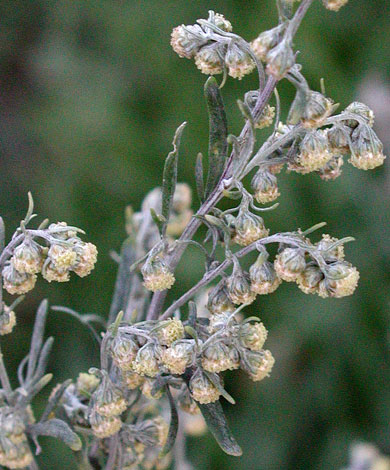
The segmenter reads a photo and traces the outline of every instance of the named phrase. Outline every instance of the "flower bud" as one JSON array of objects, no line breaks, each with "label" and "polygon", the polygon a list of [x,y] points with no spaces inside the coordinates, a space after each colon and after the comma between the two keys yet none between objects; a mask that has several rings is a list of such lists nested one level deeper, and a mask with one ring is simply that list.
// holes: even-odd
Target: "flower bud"
[{"label": "flower bud", "polygon": [[243,356],[242,364],[242,368],[247,371],[251,380],[256,381],[260,381],[269,376],[275,362],[275,360],[270,351],[266,350],[260,352],[247,350]]},{"label": "flower bud", "polygon": [[243,304],[249,304],[253,302],[256,298],[256,294],[251,290],[250,283],[250,279],[248,273],[243,272],[238,262],[234,262],[233,272],[227,280],[227,287],[229,296],[233,303],[238,305]]},{"label": "flower bud", "polygon": [[94,392],[98,386],[100,382],[99,378],[94,375],[95,374],[84,373],[80,373],[78,376],[76,385],[78,391],[85,392],[90,394]]},{"label": "flower bud", "polygon": [[329,297],[339,298],[351,295],[353,294],[357,286],[359,278],[359,273],[355,267],[344,261],[340,261],[330,265],[329,264],[324,280],[321,281],[319,285],[319,296],[324,298]]},{"label": "flower bud", "polygon": [[321,240],[317,243],[315,245],[320,252],[324,259],[328,262],[339,260],[344,260],[344,249],[343,245],[339,245],[335,247],[330,250],[330,249],[338,240],[338,239],[327,234],[323,234]]},{"label": "flower bud", "polygon": [[53,223],[49,225],[48,230],[51,234],[52,237],[57,239],[60,240],[66,240],[77,237],[77,233],[78,232],[73,229],[66,230],[67,224],[66,222],[60,222],[56,223]]},{"label": "flower bud", "polygon": [[193,58],[202,46],[207,42],[207,38],[202,28],[198,25],[188,25],[186,26],[182,25],[173,29],[171,36],[171,45],[173,49],[180,57],[189,59]]},{"label": "flower bud", "polygon": [[10,310],[5,304],[3,304],[3,308],[1,313],[0,314],[0,335],[5,335],[11,333],[13,329],[16,324],[16,317],[15,312]]},{"label": "flower bud", "polygon": [[340,124],[335,124],[331,128],[327,130],[327,135],[329,146],[331,151],[339,154],[344,155],[349,154],[350,150],[349,144],[350,140],[351,129],[344,125]]},{"label": "flower bud", "polygon": [[213,373],[218,373],[227,370],[233,370],[239,368],[239,356],[238,351],[233,347],[220,341],[206,347],[202,355],[202,367],[205,371]]},{"label": "flower bud", "polygon": [[306,265],[305,256],[303,251],[299,249],[295,248],[285,248],[275,257],[274,267],[277,274],[280,278],[288,282],[292,282],[296,280],[301,272],[305,269]]},{"label": "flower bud", "polygon": [[319,283],[325,278],[320,268],[315,264],[309,264],[299,276],[297,279],[297,284],[300,290],[306,294],[313,294],[318,293]]},{"label": "flower bud", "polygon": [[[232,27],[231,22],[226,19],[222,14],[216,13],[215,13],[213,17],[213,21],[212,21],[216,26],[224,31],[229,32],[231,32],[233,28]],[[211,18],[208,19],[211,20]]]},{"label": "flower bud", "polygon": [[43,264],[44,258],[42,247],[32,240],[26,238],[21,245],[15,248],[12,259],[12,262],[16,270],[21,273],[33,274],[37,274],[41,269]]},{"label": "flower bud", "polygon": [[255,128],[260,129],[266,128],[272,125],[273,121],[275,117],[275,107],[273,107],[268,104],[267,104],[261,114],[259,118],[255,123]]},{"label": "flower bud", "polygon": [[187,340],[185,339],[177,341],[168,348],[163,350],[161,359],[163,364],[168,370],[172,374],[182,375],[185,371],[192,363],[195,357],[195,340]]},{"label": "flower bud", "polygon": [[206,404],[214,402],[218,400],[220,396],[220,392],[213,384],[199,367],[195,372],[191,378],[189,385],[190,390],[192,396],[194,400],[202,404]]},{"label": "flower bud", "polygon": [[184,337],[184,327],[181,321],[176,319],[170,319],[159,322],[156,328],[156,335],[161,345],[170,346],[174,342]]},{"label": "flower bud", "polygon": [[42,275],[45,280],[50,283],[50,282],[54,281],[59,282],[68,282],[70,278],[70,275],[69,270],[65,269],[61,269],[57,268],[54,264],[47,259],[43,266],[42,271]]},{"label": "flower bud", "polygon": [[282,41],[268,52],[266,56],[267,67],[266,68],[266,72],[277,80],[282,79],[295,64],[295,56],[290,44],[286,40],[282,40]]},{"label": "flower bud", "polygon": [[145,288],[153,292],[160,291],[171,288],[175,282],[175,278],[173,274],[169,269],[167,265],[164,260],[157,258],[152,259],[148,259],[143,266],[141,270],[144,280],[144,284]]},{"label": "flower bud", "polygon": [[207,307],[209,311],[213,314],[219,314],[223,312],[233,312],[235,309],[235,307],[229,296],[225,281],[221,281],[211,290],[208,296],[208,300]]},{"label": "flower bud", "polygon": [[266,170],[259,169],[252,179],[251,186],[254,192],[254,196],[257,202],[263,204],[274,201],[276,199],[280,196],[278,189],[277,182],[277,178],[270,172]]},{"label": "flower bud", "polygon": [[278,288],[281,283],[281,279],[277,275],[274,268],[273,264],[268,261],[260,254],[256,262],[251,266],[249,271],[251,283],[251,290],[257,294],[261,295],[265,295],[274,292]]},{"label": "flower bud", "polygon": [[223,51],[218,43],[214,43],[203,47],[197,53],[195,57],[195,63],[198,69],[203,73],[209,75],[213,75],[217,74],[222,73],[223,69]]},{"label": "flower bud", "polygon": [[320,93],[315,91],[309,91],[308,93],[306,105],[303,112],[302,119],[302,123],[304,127],[310,129],[320,127],[324,125],[325,121],[331,114],[333,110],[333,101]]},{"label": "flower bud", "polygon": [[6,406],[0,407],[0,464],[10,469],[23,468],[29,466],[32,462],[33,458],[30,450],[25,432],[26,428],[22,418],[13,408]]},{"label": "flower bud", "polygon": [[33,458],[29,445],[28,447],[27,437],[23,442],[15,444],[11,440],[3,437],[0,450],[0,464],[10,469],[26,468],[33,462]]},{"label": "flower bud", "polygon": [[251,47],[254,53],[259,60],[266,62],[268,52],[272,49],[280,42],[281,34],[285,26],[286,25],[282,24],[272,29],[262,32],[258,37],[251,42]]},{"label": "flower bud", "polygon": [[127,388],[130,390],[134,390],[141,386],[144,382],[146,378],[142,376],[135,372],[127,371],[125,371],[122,375],[122,380]]},{"label": "flower bud", "polygon": [[233,237],[233,241],[239,245],[246,246],[260,239],[268,236],[269,230],[265,228],[264,222],[261,217],[256,215],[249,212],[245,204],[244,207],[241,207],[238,215],[235,220],[235,233]]},{"label": "flower bud", "polygon": [[271,165],[267,165],[267,167],[268,171],[274,175],[279,174],[283,168],[284,167],[284,163],[275,163]]},{"label": "flower bud", "polygon": [[98,387],[92,397],[94,404],[94,408],[99,415],[106,417],[118,416],[126,410],[127,406],[126,400],[124,398],[121,389],[112,382],[107,373],[102,371],[102,379]]},{"label": "flower bud", "polygon": [[251,324],[247,322],[241,325],[239,331],[239,338],[241,343],[244,347],[253,351],[261,351],[268,336],[268,332],[263,323],[259,322]]},{"label": "flower bud", "polygon": [[72,271],[73,271],[80,277],[84,277],[90,274],[90,273],[94,268],[94,266],[97,260],[97,254],[98,254],[96,246],[94,244],[81,242],[76,245],[77,257],[77,261],[75,267],[72,267]]},{"label": "flower bud", "polygon": [[59,244],[53,243],[50,247],[48,253],[48,257],[51,261],[53,268],[54,269],[60,272],[68,271],[76,262],[77,254],[73,246],[66,246]]},{"label": "flower bud", "polygon": [[130,337],[124,334],[117,334],[115,338],[114,338],[110,347],[110,350],[113,361],[116,366],[123,371],[128,371],[132,370],[132,366],[139,348],[138,344]]},{"label": "flower bud", "polygon": [[300,145],[300,152],[296,159],[296,161],[302,169],[304,173],[318,170],[325,166],[326,164],[332,157],[328,147],[328,142],[326,137],[322,131],[311,131],[306,134]]},{"label": "flower bud", "polygon": [[[371,127],[373,126],[375,117],[373,112],[368,106],[363,103],[357,102],[353,102],[346,108],[343,114],[354,114],[365,122],[365,124]],[[360,123],[358,120],[348,118],[344,121],[345,125],[353,129],[357,128]]]},{"label": "flower bud", "polygon": [[383,153],[383,145],[374,132],[367,126],[360,126],[352,133],[351,157],[349,161],[356,168],[364,170],[373,169],[383,164],[386,157]]},{"label": "flower bud", "polygon": [[2,406],[0,409],[0,426],[1,436],[5,436],[9,438],[13,443],[19,443],[26,439],[25,433],[25,425],[21,416],[15,409],[8,406]]},{"label": "flower bud", "polygon": [[17,294],[18,295],[24,294],[28,292],[34,288],[36,282],[37,276],[34,274],[21,273],[16,270],[11,259],[10,264],[6,265],[3,269],[2,273],[3,279],[3,285],[7,292],[13,295]]},{"label": "flower bud", "polygon": [[122,426],[122,422],[119,417],[115,416],[106,417],[98,414],[96,410],[92,409],[89,417],[89,421],[94,435],[99,438],[102,439],[112,436],[118,433]]},{"label": "flower bud", "polygon": [[323,0],[323,3],[326,9],[333,11],[337,11],[342,7],[347,4],[348,0]]},{"label": "flower bud", "polygon": [[[266,104],[260,116],[255,123],[255,128],[260,129],[267,127],[271,125],[275,116],[275,108],[267,104]],[[244,100],[251,112],[253,113],[257,102],[259,98],[260,94],[258,90],[251,90],[245,94]]]},{"label": "flower bud", "polygon": [[340,176],[342,172],[341,168],[344,162],[343,159],[344,158],[340,155],[335,155],[328,161],[324,167],[319,170],[318,170],[321,179],[326,181],[330,181],[334,180]]},{"label": "flower bud", "polygon": [[225,56],[225,63],[228,69],[228,73],[231,77],[240,79],[244,76],[252,72],[256,67],[255,63],[247,52],[243,50],[235,43],[231,43],[228,48],[227,52]]},{"label": "flower bud", "polygon": [[208,331],[212,334],[224,327],[225,327],[229,320],[233,323],[237,322],[236,321],[235,318],[236,318],[236,314],[235,317],[232,321],[230,318],[231,316],[230,312],[223,312],[221,313],[217,313],[213,314],[210,318],[208,329]]},{"label": "flower bud", "polygon": [[160,347],[153,343],[149,342],[144,345],[138,352],[135,360],[133,364],[134,371],[143,376],[155,377],[159,372],[159,364],[161,357],[162,352]]}]

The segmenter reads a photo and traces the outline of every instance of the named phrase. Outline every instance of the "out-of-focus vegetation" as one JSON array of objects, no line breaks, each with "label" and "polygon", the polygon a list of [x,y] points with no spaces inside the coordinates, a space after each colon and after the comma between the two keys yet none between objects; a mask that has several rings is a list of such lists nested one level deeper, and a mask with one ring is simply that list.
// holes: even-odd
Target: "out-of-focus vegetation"
[{"label": "out-of-focus vegetation", "polygon": [[[0,213],[11,231],[26,210],[28,189],[33,192],[38,212],[54,221],[61,220],[86,228],[88,239],[97,245],[101,256],[93,275],[61,285],[40,284],[19,308],[17,331],[2,341],[8,367],[14,367],[26,353],[35,309],[41,297],[47,296],[52,304],[63,304],[82,312],[95,312],[107,316],[116,268],[109,256],[110,249],[118,249],[123,236],[123,209],[129,203],[137,209],[145,193],[160,183],[163,164],[175,129],[184,119],[188,121],[181,152],[180,179],[192,184],[195,153],[207,150],[208,121],[202,95],[205,78],[190,61],[181,60],[170,50],[169,37],[172,27],[206,16],[209,8],[225,14],[237,32],[249,40],[278,21],[274,0],[220,1],[91,1],[5,0],[0,3],[0,147],[1,169]],[[198,469],[338,469],[347,463],[347,447],[356,440],[372,441],[390,453],[389,276],[390,245],[389,240],[389,162],[383,168],[363,173],[346,164],[342,177],[334,182],[323,182],[315,175],[283,174],[280,179],[281,195],[279,208],[263,215],[272,232],[309,226],[320,221],[329,222],[326,231],[339,238],[352,234],[358,240],[346,247],[348,258],[361,272],[360,288],[352,298],[324,300],[304,295],[294,285],[285,283],[276,293],[258,300],[253,308],[270,330],[268,345],[277,361],[271,378],[255,385],[242,376],[238,382],[226,382],[238,405],[224,407],[245,453],[239,460],[224,456],[209,436],[188,443]],[[295,41],[305,74],[313,88],[319,87],[319,79],[324,76],[328,95],[345,106],[360,96],[377,112],[379,136],[389,144],[386,132],[390,125],[389,59],[390,55],[388,1],[353,0],[337,14],[325,10],[317,0],[308,14]],[[97,350],[91,338],[75,320],[53,312],[49,320],[49,333],[55,335],[56,341],[50,366],[57,382],[97,364]],[[238,82],[230,79],[223,90],[232,133],[237,133],[242,123],[235,101],[256,84],[255,74]],[[71,457],[62,445],[43,440],[42,469],[73,469]],[[196,251],[188,250],[185,263],[179,265],[176,293],[189,287],[201,276],[202,262]],[[293,98],[293,89],[282,84],[279,90],[284,104]]]}]

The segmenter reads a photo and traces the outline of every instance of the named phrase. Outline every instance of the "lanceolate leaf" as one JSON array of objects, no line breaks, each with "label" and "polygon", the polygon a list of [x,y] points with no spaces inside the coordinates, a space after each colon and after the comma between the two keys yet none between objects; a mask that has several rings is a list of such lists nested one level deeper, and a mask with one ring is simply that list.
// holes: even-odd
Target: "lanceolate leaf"
[{"label": "lanceolate leaf", "polygon": [[227,155],[228,146],[227,139],[227,121],[222,98],[219,87],[215,78],[210,77],[205,84],[205,94],[209,115],[209,171],[206,185],[205,198],[211,193],[217,184],[223,172]]},{"label": "lanceolate leaf", "polygon": [[167,440],[163,450],[162,451],[162,455],[166,455],[172,448],[175,442],[177,434],[179,423],[178,414],[175,402],[172,396],[168,385],[166,385],[166,391],[169,401],[171,413],[170,426],[169,428]]},{"label": "lanceolate leaf", "polygon": [[41,350],[46,320],[48,309],[48,302],[45,298],[41,303],[38,308],[35,321],[28,362],[26,380],[30,380],[34,375],[38,360]]},{"label": "lanceolate leaf", "polygon": [[219,401],[209,404],[198,404],[208,427],[223,451],[228,454],[234,456],[238,456],[242,455],[242,450],[236,441],[230,430],[220,402]]},{"label": "lanceolate leaf", "polygon": [[[177,128],[173,141],[173,150],[168,155],[165,162],[163,176],[162,199],[162,215],[165,220],[168,221],[172,207],[173,197],[177,181],[178,154],[181,136],[185,126],[186,121]],[[164,225],[164,231],[166,228],[166,222]]]},{"label": "lanceolate leaf", "polygon": [[63,421],[59,419],[52,419],[45,422],[32,425],[29,429],[31,436],[35,439],[40,436],[49,436],[57,438],[61,440],[73,450],[78,451],[81,449],[82,445],[81,441],[79,437],[76,433],[72,431],[68,424]]},{"label": "lanceolate leaf", "polygon": [[195,175],[196,185],[198,195],[200,202],[204,202],[204,182],[203,161],[203,157],[202,153],[198,153],[196,161],[195,171]]},{"label": "lanceolate leaf", "polygon": [[115,286],[114,294],[110,309],[109,318],[109,323],[112,323],[115,319],[120,310],[125,310],[130,290],[131,284],[134,274],[130,271],[130,267],[136,260],[136,256],[133,243],[131,239],[127,238],[122,245],[120,261]]}]

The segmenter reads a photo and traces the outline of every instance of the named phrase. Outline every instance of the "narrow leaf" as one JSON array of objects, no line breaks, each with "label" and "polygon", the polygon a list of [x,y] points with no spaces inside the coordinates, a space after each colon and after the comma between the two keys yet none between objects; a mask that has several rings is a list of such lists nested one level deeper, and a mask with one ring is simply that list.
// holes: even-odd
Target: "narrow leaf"
[{"label": "narrow leaf", "polygon": [[76,433],[72,431],[68,424],[61,420],[57,419],[52,419],[43,423],[38,423],[30,426],[29,431],[32,436],[36,438],[40,436],[47,436],[54,437],[63,441],[67,445],[74,451],[78,451],[82,448],[82,443],[79,437]]},{"label": "narrow leaf", "polygon": [[45,298],[41,303],[38,308],[35,321],[31,343],[28,362],[26,381],[27,380],[31,379],[34,373],[39,355],[41,350],[47,313],[48,309],[48,302]]},{"label": "narrow leaf", "polygon": [[131,238],[127,238],[122,244],[120,262],[118,270],[112,302],[110,308],[109,319],[109,323],[112,323],[120,310],[126,311],[126,305],[129,295],[131,285],[131,281],[134,275],[134,274],[130,272],[130,267],[136,260],[136,255]]},{"label": "narrow leaf", "polygon": [[218,84],[214,77],[210,77],[207,81],[204,89],[209,115],[209,168],[205,194],[205,198],[214,190],[223,172],[227,155],[228,148],[227,137],[227,121],[222,98]]},{"label": "narrow leaf", "polygon": [[47,365],[49,360],[49,356],[54,342],[54,338],[53,337],[49,337],[44,344],[41,350],[37,364],[36,369],[34,373],[33,380],[36,381],[40,379],[45,373]]},{"label": "narrow leaf", "polygon": [[[177,129],[172,143],[173,145],[173,150],[168,155],[165,162],[163,176],[162,199],[162,215],[166,221],[168,221],[172,207],[173,197],[177,181],[178,152],[182,133],[187,122],[183,122]],[[166,222],[165,227],[166,229]]]},{"label": "narrow leaf", "polygon": [[199,199],[201,203],[204,201],[204,182],[203,161],[203,157],[202,153],[198,153],[196,161],[195,170],[195,176],[197,192]]},{"label": "narrow leaf", "polygon": [[230,430],[220,402],[219,401],[209,404],[198,404],[199,407],[206,422],[208,427],[223,451],[228,454],[234,456],[238,456],[242,455],[242,450],[236,441]]},{"label": "narrow leaf", "polygon": [[172,396],[168,385],[166,385],[166,391],[168,398],[170,406],[171,416],[170,423],[167,440],[163,450],[162,449],[161,456],[165,455],[170,452],[175,442],[178,430],[179,423],[179,419],[177,410],[175,402]]}]

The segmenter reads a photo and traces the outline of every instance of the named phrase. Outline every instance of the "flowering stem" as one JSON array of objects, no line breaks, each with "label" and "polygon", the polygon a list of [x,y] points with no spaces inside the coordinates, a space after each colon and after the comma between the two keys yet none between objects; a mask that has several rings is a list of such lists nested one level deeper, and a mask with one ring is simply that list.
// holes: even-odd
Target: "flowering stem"
[{"label": "flowering stem", "polygon": [[[195,215],[199,216],[206,215],[217,203],[223,197],[223,192],[226,188],[224,184],[228,182],[233,176],[231,173],[234,159],[234,149],[227,162],[226,167],[222,175],[219,183],[209,197],[203,204]],[[270,98],[274,90],[277,83],[276,79],[270,75],[263,90],[259,96],[253,111],[254,120],[259,118]],[[167,294],[167,290],[155,292],[152,298],[147,315],[147,319],[157,319],[162,309]],[[287,31],[291,38],[294,36],[305,14],[313,1],[314,0],[303,0],[296,12],[290,23]],[[186,248],[186,244],[182,244],[166,257],[165,261],[173,272],[174,271],[182,256]],[[180,238],[180,241],[187,240],[191,240],[202,222],[197,218],[192,218]],[[245,139],[250,128],[250,123],[246,122],[239,136],[240,139]],[[167,309],[171,313],[175,310]],[[164,318],[168,317],[164,312]]]},{"label": "flowering stem", "polygon": [[[195,285],[181,297],[172,304],[160,317],[161,321],[169,317],[179,308],[188,301],[202,288],[211,282],[233,263],[233,258],[227,258],[217,267],[211,271],[205,274],[205,276]],[[290,236],[286,234],[276,234],[271,236],[261,239],[247,246],[234,254],[235,258],[240,258],[257,249],[260,244],[263,245],[276,242],[281,243],[287,243],[295,246],[299,246],[299,243]]]}]

